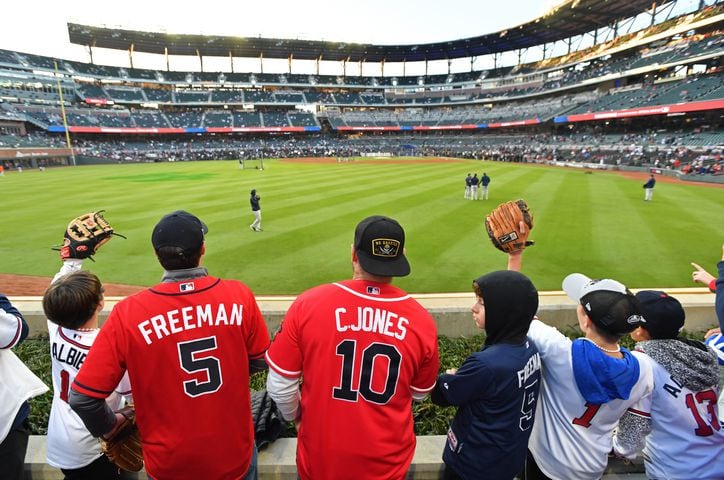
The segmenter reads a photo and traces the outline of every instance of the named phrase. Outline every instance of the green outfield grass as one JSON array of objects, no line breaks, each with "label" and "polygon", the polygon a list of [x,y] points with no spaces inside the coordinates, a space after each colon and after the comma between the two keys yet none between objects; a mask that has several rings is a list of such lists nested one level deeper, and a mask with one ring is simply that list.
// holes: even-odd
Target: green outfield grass
[{"label": "green outfield grass", "polygon": [[[405,161],[359,160],[347,163],[296,163],[265,159],[265,170],[240,170],[233,161],[88,166],[10,173],[0,178],[2,214],[0,241],[0,273],[52,276],[58,269],[58,254],[49,247],[60,242],[66,223],[73,217],[87,211],[105,209],[107,218],[127,239],[114,238],[87,267],[107,282],[146,285],[156,284],[162,274],[149,242],[153,226],[164,213],[183,208],[199,216],[209,227],[205,264],[213,275],[244,280],[257,294],[296,294],[316,284],[347,278],[351,275],[350,250],[355,224],[366,215],[381,214],[397,218],[405,228],[412,274],[396,283],[411,292],[444,292],[469,291],[472,279],[485,272],[506,267],[506,256],[492,247],[483,230],[482,217],[500,202],[521,197],[529,202],[536,221],[531,237],[537,244],[526,252],[524,270],[541,290],[559,290],[562,278],[571,271],[619,279],[632,288],[691,287],[691,260],[714,271],[724,240],[724,188],[658,182],[652,202],[643,202],[642,181],[628,179],[614,173],[491,162],[455,161],[444,163]],[[491,175],[490,200],[474,202],[463,200],[464,178],[468,172]],[[252,220],[248,199],[250,188],[256,188],[261,196],[264,232],[254,233],[248,228]]]}]

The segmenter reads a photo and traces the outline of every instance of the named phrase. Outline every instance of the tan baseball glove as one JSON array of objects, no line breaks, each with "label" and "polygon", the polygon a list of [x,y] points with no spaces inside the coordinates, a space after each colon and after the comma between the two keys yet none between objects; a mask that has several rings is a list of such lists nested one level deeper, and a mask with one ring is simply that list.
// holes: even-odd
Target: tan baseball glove
[{"label": "tan baseball glove", "polygon": [[[528,240],[528,236],[533,226],[533,217],[524,199],[519,200],[506,202],[499,205],[485,218],[485,226],[488,236],[495,247],[504,252],[509,253],[520,251],[535,243]],[[520,222],[526,224],[521,231]]]},{"label": "tan baseball glove", "polygon": [[59,248],[54,248],[60,251],[60,255],[63,260],[70,258],[79,259],[91,258],[103,244],[109,241],[112,236],[126,237],[115,232],[113,228],[104,217],[102,211],[90,212],[75,218],[69,223],[65,231],[63,245]]},{"label": "tan baseball glove", "polygon": [[121,424],[108,438],[102,437],[100,439],[102,450],[105,454],[115,465],[124,470],[136,472],[143,468],[143,455],[139,432],[135,422],[135,412],[134,407],[130,406],[122,409],[117,412],[124,416],[124,420]]}]

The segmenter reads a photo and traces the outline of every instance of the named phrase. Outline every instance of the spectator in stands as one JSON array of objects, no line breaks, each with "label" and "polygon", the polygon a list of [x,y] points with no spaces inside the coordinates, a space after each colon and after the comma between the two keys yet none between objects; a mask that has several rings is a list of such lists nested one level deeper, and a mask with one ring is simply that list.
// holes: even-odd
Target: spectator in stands
[{"label": "spectator in stands", "polygon": [[445,466],[445,479],[478,479],[484,471],[485,478],[511,479],[523,470],[541,382],[540,356],[534,343],[527,338],[527,332],[538,307],[538,293],[532,282],[520,272],[498,271],[480,277],[473,282],[476,301],[472,308],[473,318],[478,328],[486,330],[484,347],[466,358],[459,369],[453,368],[440,375],[432,395],[433,403],[444,406],[457,405],[457,411],[449,429],[443,455]]},{"label": "spectator in stands", "polygon": [[409,275],[410,267],[405,255],[405,233],[399,223],[388,217],[374,216],[363,219],[356,227],[351,252],[353,275],[351,280],[318,286],[299,295],[288,310],[281,327],[266,355],[270,369],[266,387],[285,418],[298,424],[297,466],[300,479],[403,480],[413,459],[415,445],[412,412],[412,400],[421,401],[434,388],[439,366],[436,324],[429,313],[405,292],[392,285],[393,278]]},{"label": "spectator in stands", "polygon": [[630,335],[636,342],[636,350],[644,353],[654,373],[651,379],[652,392],[644,397],[621,418],[614,442],[614,453],[633,460],[642,449],[648,478],[672,479],[676,478],[719,479],[724,472],[722,461],[724,457],[724,430],[720,426],[716,396],[720,389],[719,370],[716,354],[700,341],[677,338],[685,323],[685,312],[679,301],[661,291],[643,290],[636,294],[645,320]]},{"label": "spectator in stands", "polygon": [[105,401],[127,370],[134,392],[136,419],[141,435],[145,467],[149,477],[160,479],[207,479],[229,478],[249,480],[257,478],[255,445],[249,386],[249,376],[267,368],[262,356],[270,344],[266,324],[251,290],[241,282],[210,276],[201,263],[206,250],[205,236],[209,229],[199,218],[185,211],[174,211],[161,219],[153,229],[151,240],[157,260],[164,269],[161,283],[123,299],[115,305],[100,331],[70,389],[69,404],[94,436],[106,436],[122,425],[122,415],[111,410]]},{"label": "spectator in stands", "polygon": [[[43,297],[43,309],[48,320],[47,325],[49,334],[53,388],[53,397],[47,432],[47,461],[51,466],[61,469],[66,478],[75,480],[120,479],[119,469],[102,452],[99,443],[84,426],[80,418],[72,411],[68,401],[68,388],[75,378],[82,364],[78,359],[85,356],[99,333],[98,318],[104,304],[103,287],[97,276],[90,272],[81,269],[84,260],[75,258],[75,251],[68,249],[61,251],[62,265]],[[130,395],[130,384],[126,374],[107,400],[109,407],[115,411],[125,406],[124,397]]]},{"label": "spectator in stands", "polygon": [[[620,418],[628,409],[651,391],[650,385],[652,372],[649,364],[637,358],[643,354],[629,351],[619,344],[619,339],[637,327],[641,320],[639,304],[634,295],[621,283],[611,279],[593,280],[579,273],[567,275],[563,282],[563,290],[578,304],[576,312],[578,324],[585,336],[572,341],[552,327],[537,319],[533,320],[528,335],[538,348],[543,366],[543,382],[530,441],[525,476],[526,480],[535,480],[553,478],[600,478],[605,470],[612,447],[613,432]],[[522,251],[508,255],[508,270],[520,271],[522,264]],[[527,228],[521,221],[521,229]]]},{"label": "spectator in stands", "polygon": [[[718,274],[718,278],[712,275],[696,263],[691,264],[695,269],[692,275],[694,281],[706,285],[712,293],[716,293],[715,300],[715,310],[719,326],[706,332],[705,337],[705,343],[711,347],[718,354],[720,369],[720,377],[721,385],[724,386],[724,335],[721,333],[724,328],[724,245],[722,245],[722,255],[721,259],[717,264]],[[719,395],[719,410],[720,414],[724,415],[724,387]],[[724,425],[724,418],[720,417],[723,427]]]},{"label": "spectator in stands", "polygon": [[22,314],[11,303],[5,295],[0,294],[0,477],[4,480],[21,480],[25,478],[24,467],[30,429],[28,418],[30,412],[29,399],[45,393],[48,389],[18,358],[10,349],[18,345],[28,336],[29,327]]},{"label": "spectator in stands", "polygon": [[644,200],[647,201],[651,201],[653,196],[653,190],[656,182],[655,178],[653,174],[651,174],[649,178],[645,184],[644,183],[643,187],[645,190],[645,196]]}]

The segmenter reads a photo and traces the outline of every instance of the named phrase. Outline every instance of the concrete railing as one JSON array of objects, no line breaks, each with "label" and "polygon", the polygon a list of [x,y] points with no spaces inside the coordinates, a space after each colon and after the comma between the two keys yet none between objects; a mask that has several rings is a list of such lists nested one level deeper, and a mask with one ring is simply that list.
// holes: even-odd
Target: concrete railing
[{"label": "concrete railing", "polygon": [[[258,475],[260,479],[279,480],[297,480],[296,461],[296,438],[280,438],[259,452],[258,463]],[[440,478],[443,471],[443,465],[441,457],[445,443],[445,436],[417,436],[417,445],[411,466],[407,476],[407,480],[435,480]],[[46,436],[31,436],[26,457],[26,480],[63,480],[63,475],[61,471],[50,466],[45,463],[46,446]],[[628,463],[613,459],[609,463],[604,478],[618,478],[618,474],[635,473],[642,473],[644,470],[641,462]],[[147,474],[143,471],[137,474],[128,474],[126,478],[130,480],[147,480]]]},{"label": "concrete railing", "polygon": [[[470,309],[474,301],[473,292],[468,293],[422,294],[413,295],[435,318],[439,334],[449,337],[469,336],[480,333],[472,320]],[[703,331],[718,326],[714,310],[714,295],[705,288],[664,289],[665,291],[679,300],[686,310],[686,329],[690,331]],[[563,292],[539,292],[540,304],[538,315],[545,322],[558,328],[577,327],[576,306]],[[10,297],[11,301],[24,315],[30,326],[31,337],[48,331],[40,297]],[[294,297],[290,296],[258,296],[257,300],[266,320],[270,332],[276,331]],[[101,323],[106,319],[112,308],[123,297],[106,297],[105,305],[100,317]]]},{"label": "concrete railing", "polygon": [[[435,317],[439,334],[450,337],[468,336],[480,333],[472,320],[470,311],[474,298],[472,293],[422,294],[413,296]],[[681,301],[686,311],[686,328],[691,331],[703,331],[718,325],[714,310],[714,295],[704,288],[686,289],[666,289],[667,292]],[[278,440],[259,453],[259,477],[266,479],[296,479],[296,439],[283,438]],[[443,466],[441,457],[445,436],[420,436],[418,440],[415,456],[407,478],[411,479],[439,479]],[[561,292],[540,292],[539,317],[547,323],[560,328],[569,328],[577,325],[575,310],[576,305]],[[63,479],[63,473],[45,463],[46,441],[45,436],[31,436],[26,457],[26,479],[39,480]],[[46,320],[42,311],[41,299],[37,297],[12,297],[11,301],[23,313],[31,328],[31,336],[47,332]],[[276,330],[294,297],[269,297],[261,296],[256,298],[272,333]],[[616,478],[620,474],[643,472],[643,465],[639,462],[633,464],[612,460],[607,471],[610,475],[603,478]],[[105,319],[112,308],[122,298],[116,297],[107,297],[101,317],[101,322]],[[144,472],[127,477],[130,479],[147,480]]]}]

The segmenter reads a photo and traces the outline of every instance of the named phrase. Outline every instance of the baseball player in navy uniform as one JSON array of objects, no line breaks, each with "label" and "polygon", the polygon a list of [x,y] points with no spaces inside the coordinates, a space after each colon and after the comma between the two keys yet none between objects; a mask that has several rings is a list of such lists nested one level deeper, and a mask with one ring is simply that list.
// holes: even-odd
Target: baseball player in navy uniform
[{"label": "baseball player in navy uniform", "polygon": [[470,199],[473,200],[477,200],[478,198],[478,191],[479,179],[477,175],[477,173],[475,173],[472,178],[471,181],[471,195]]},{"label": "baseball player in navy uniform", "polygon": [[486,479],[511,479],[523,470],[528,442],[533,424],[539,390],[541,385],[540,358],[537,348],[527,337],[527,331],[538,307],[538,292],[530,280],[519,272],[499,271],[482,276],[474,281],[473,286],[477,299],[471,310],[477,326],[486,332],[485,344],[482,349],[471,354],[458,369],[451,369],[439,376],[432,397],[433,403],[445,406],[454,405],[458,408],[449,430],[443,457],[445,464],[445,479],[479,479],[483,473]]},{"label": "baseball player in navy uniform", "polygon": [[262,231],[261,224],[261,218],[260,197],[257,193],[256,189],[252,189],[250,193],[250,203],[252,212],[255,218],[254,222],[250,225],[250,229],[256,232]]},{"label": "baseball player in navy uniform", "polygon": [[487,200],[488,198],[488,187],[490,183],[491,180],[489,176],[484,172],[480,180],[481,190],[480,194],[480,198],[483,200]]},{"label": "baseball player in navy uniform", "polygon": [[644,200],[647,201],[651,201],[653,197],[653,190],[656,183],[656,182],[655,178],[653,174],[651,174],[649,179],[648,180],[643,186],[645,190],[645,196]]},{"label": "baseball player in navy uniform", "polygon": [[471,195],[472,177],[470,173],[468,173],[465,180],[465,193],[464,198],[467,199],[471,199]]},{"label": "baseball player in navy uniform", "polygon": [[637,341],[636,350],[646,353],[653,370],[652,392],[627,412],[621,420],[614,442],[615,452],[619,455],[632,459],[643,449],[647,478],[712,480],[724,478],[724,430],[720,426],[717,399],[720,387],[717,355],[702,342],[677,338],[685,323],[685,312],[678,300],[661,291],[645,290],[635,294],[641,305],[644,321],[630,336]]}]

